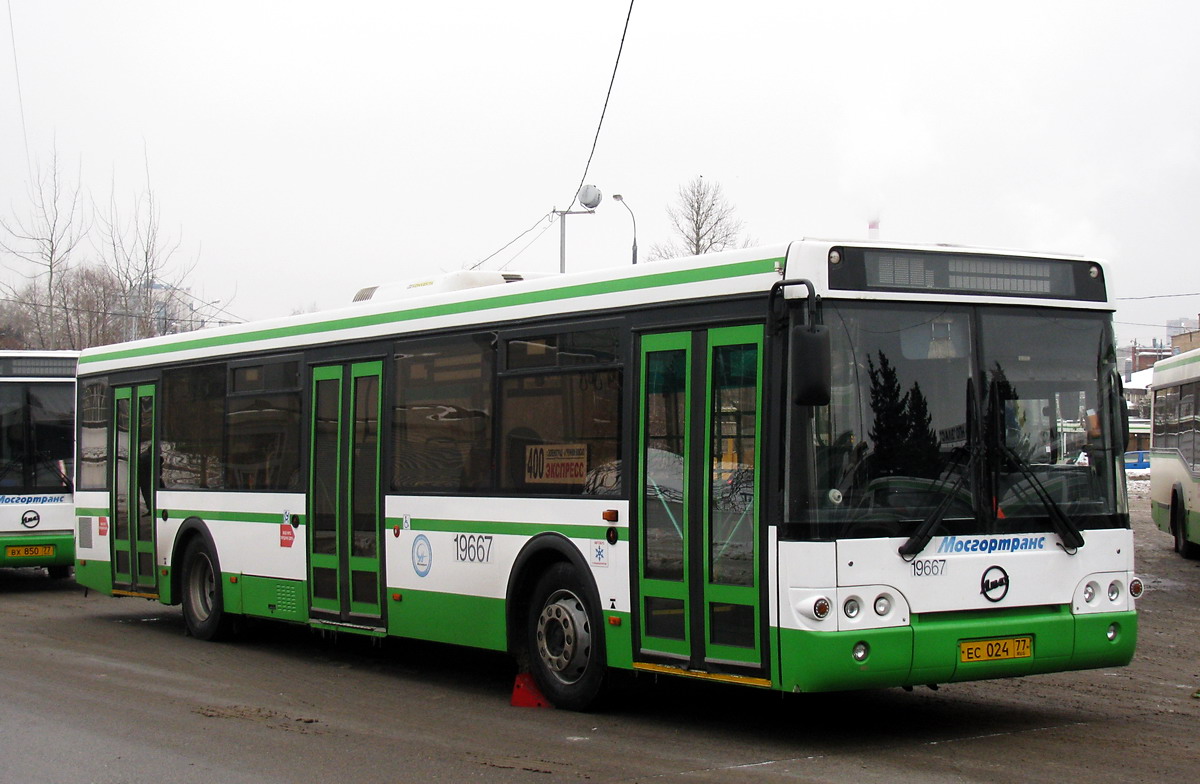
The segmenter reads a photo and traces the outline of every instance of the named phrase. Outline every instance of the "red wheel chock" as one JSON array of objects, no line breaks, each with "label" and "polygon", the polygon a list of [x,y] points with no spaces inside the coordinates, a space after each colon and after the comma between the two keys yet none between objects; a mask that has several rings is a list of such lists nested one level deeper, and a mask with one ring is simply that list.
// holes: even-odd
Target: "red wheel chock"
[{"label": "red wheel chock", "polygon": [[511,700],[511,706],[518,707],[552,708],[554,707],[545,697],[538,688],[530,673],[518,673],[515,679]]}]

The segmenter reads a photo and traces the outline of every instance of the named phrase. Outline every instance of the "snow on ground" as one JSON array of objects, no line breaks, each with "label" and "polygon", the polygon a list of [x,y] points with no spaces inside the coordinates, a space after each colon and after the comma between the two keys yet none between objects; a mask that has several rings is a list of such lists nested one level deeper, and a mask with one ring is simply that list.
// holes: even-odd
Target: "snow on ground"
[{"label": "snow on ground", "polygon": [[1150,495],[1150,476],[1148,471],[1136,473],[1128,473],[1126,483],[1128,496],[1131,501],[1139,499],[1149,499]]}]

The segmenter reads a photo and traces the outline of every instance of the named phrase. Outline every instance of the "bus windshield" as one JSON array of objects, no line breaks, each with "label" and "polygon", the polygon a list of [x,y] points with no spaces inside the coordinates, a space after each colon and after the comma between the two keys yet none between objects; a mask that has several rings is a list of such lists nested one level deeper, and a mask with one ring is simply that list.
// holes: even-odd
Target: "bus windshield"
[{"label": "bus windshield", "polygon": [[73,455],[74,389],[70,383],[54,382],[7,382],[0,385],[0,493],[70,493]]},{"label": "bus windshield", "polygon": [[818,525],[820,538],[912,536],[925,525],[931,535],[998,534],[1126,526],[1124,493],[1120,488],[1117,400],[1111,330],[1102,314],[1015,307],[882,303],[827,303],[823,311],[833,342],[833,392],[831,405],[815,409],[813,424],[813,475],[809,482],[807,509],[799,521]]}]

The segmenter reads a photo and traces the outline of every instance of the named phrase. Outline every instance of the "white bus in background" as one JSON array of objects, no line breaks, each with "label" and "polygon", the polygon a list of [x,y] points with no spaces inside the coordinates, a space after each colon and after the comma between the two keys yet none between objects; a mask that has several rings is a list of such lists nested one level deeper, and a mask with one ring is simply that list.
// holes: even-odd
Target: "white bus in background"
[{"label": "white bus in background", "polygon": [[52,578],[67,578],[74,561],[74,509],[72,492],[74,449],[75,368],[78,352],[59,351],[0,351],[0,567],[45,567]]},{"label": "white bus in background", "polygon": [[597,697],[610,667],[794,692],[921,685],[1126,664],[1136,647],[1138,594],[1122,465],[1126,442],[1104,268],[1086,259],[943,247],[804,240],[782,245],[536,279],[474,271],[410,284],[401,300],[372,296],[349,308],[85,350],[80,359],[77,582],[103,593],[180,604],[190,635],[205,640],[231,632],[242,615],[349,633],[424,639],[511,652],[559,707],[584,708]]},{"label": "white bus in background", "polygon": [[1152,396],[1151,498],[1153,518],[1159,528],[1174,535],[1175,551],[1187,558],[1200,558],[1200,412],[1196,411],[1200,397],[1200,348],[1156,362],[1154,366],[1153,380],[1150,388]]}]

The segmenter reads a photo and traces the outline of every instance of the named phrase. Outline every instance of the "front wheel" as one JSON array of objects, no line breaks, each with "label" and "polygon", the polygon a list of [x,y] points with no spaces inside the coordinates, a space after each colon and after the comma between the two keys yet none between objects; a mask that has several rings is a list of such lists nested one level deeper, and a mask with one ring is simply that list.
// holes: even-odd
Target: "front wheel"
[{"label": "front wheel", "polygon": [[590,600],[586,584],[575,569],[566,563],[559,563],[550,568],[538,581],[533,594],[527,623],[529,656],[532,675],[544,695],[557,707],[573,710],[584,710],[593,705],[602,692],[606,677],[603,633],[597,610]]},{"label": "front wheel", "polygon": [[200,640],[216,640],[227,636],[231,629],[231,618],[224,612],[219,567],[216,557],[204,540],[197,537],[188,544],[183,555],[182,598],[183,613],[187,630],[190,635]]}]

